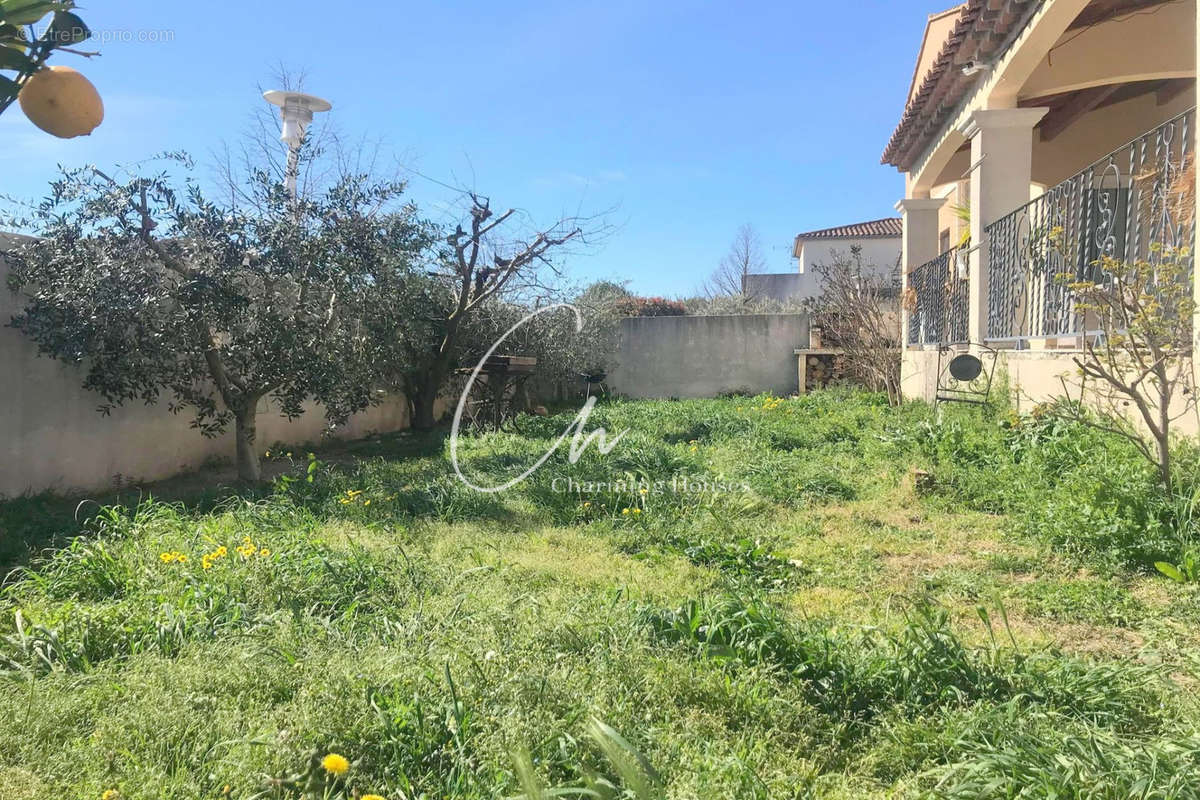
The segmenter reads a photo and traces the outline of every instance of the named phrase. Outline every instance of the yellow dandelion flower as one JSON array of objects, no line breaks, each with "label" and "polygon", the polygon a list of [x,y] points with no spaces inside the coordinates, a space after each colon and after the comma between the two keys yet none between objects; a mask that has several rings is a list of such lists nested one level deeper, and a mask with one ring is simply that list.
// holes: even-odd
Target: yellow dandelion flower
[{"label": "yellow dandelion flower", "polygon": [[583,503],[583,508],[590,508],[591,506],[591,501],[587,501]]},{"label": "yellow dandelion flower", "polygon": [[175,557],[173,553],[169,552],[164,552],[160,554],[160,560],[164,563],[169,563],[173,562]]},{"label": "yellow dandelion flower", "polygon": [[385,800],[385,798],[379,795],[373,794],[369,794],[361,796],[360,800]]},{"label": "yellow dandelion flower", "polygon": [[627,515],[631,512],[629,508],[625,508],[621,510],[623,515]]},{"label": "yellow dandelion flower", "polygon": [[365,500],[363,505],[365,506],[369,506],[370,505],[372,501],[370,499],[366,499],[368,500]]},{"label": "yellow dandelion flower", "polygon": [[215,552],[216,557],[223,557],[227,555],[227,548],[224,546],[219,546]]},{"label": "yellow dandelion flower", "polygon": [[271,555],[271,551],[266,548],[262,548],[259,552],[259,557],[268,557]]},{"label": "yellow dandelion flower", "polygon": [[635,515],[639,515],[643,512],[641,508],[634,508],[631,512]]},{"label": "yellow dandelion flower", "polygon": [[336,753],[330,753],[324,757],[321,763],[323,768],[331,774],[338,776],[345,774],[350,769],[350,762],[343,756]]},{"label": "yellow dandelion flower", "polygon": [[645,488],[643,488],[639,490],[640,495],[644,495],[648,494],[648,490]]},{"label": "yellow dandelion flower", "polygon": [[188,561],[188,557],[184,554],[178,552],[175,556],[175,560],[179,563],[185,563]]},{"label": "yellow dandelion flower", "polygon": [[108,789],[102,793],[101,800],[120,800],[120,795],[118,791],[114,789]]}]

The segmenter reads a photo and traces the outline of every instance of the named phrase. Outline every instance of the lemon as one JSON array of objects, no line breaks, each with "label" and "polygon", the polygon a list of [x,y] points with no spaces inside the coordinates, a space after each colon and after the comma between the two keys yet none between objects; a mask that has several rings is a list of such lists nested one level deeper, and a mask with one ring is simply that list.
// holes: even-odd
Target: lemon
[{"label": "lemon", "polygon": [[60,138],[71,138],[91,134],[102,122],[104,115],[103,102],[94,85],[78,71],[69,67],[56,65],[38,71],[25,83],[18,97],[21,108],[30,121],[44,131]]}]

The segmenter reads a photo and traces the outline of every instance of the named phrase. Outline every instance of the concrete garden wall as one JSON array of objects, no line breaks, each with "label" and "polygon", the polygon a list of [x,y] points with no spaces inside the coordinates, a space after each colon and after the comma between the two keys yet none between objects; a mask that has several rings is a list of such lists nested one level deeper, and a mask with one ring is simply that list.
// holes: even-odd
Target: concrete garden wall
[{"label": "concrete garden wall", "polygon": [[621,339],[617,357],[618,367],[610,374],[609,389],[633,398],[712,397],[726,391],[745,389],[755,393],[767,391],[785,395],[797,392],[797,362],[794,349],[808,345],[809,321],[805,314],[769,314],[764,315],[664,317],[627,318],[621,322]]}]

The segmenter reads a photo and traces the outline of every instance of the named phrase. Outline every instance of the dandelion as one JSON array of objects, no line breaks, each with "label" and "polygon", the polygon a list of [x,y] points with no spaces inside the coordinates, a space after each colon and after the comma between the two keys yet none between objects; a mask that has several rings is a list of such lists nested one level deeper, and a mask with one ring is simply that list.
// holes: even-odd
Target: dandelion
[{"label": "dandelion", "polygon": [[174,553],[170,552],[164,552],[160,554],[160,560],[164,563],[171,563],[174,561],[175,557]]},{"label": "dandelion", "polygon": [[120,796],[119,792],[115,789],[108,789],[102,793],[101,800],[120,800]]},{"label": "dandelion", "polygon": [[350,767],[349,761],[342,755],[335,753],[330,753],[325,756],[321,763],[323,768],[328,772],[336,776],[344,775],[348,771]]},{"label": "dandelion", "polygon": [[175,558],[176,562],[181,563],[185,563],[188,561],[188,557],[184,554],[180,553],[176,553]]},{"label": "dandelion", "polygon": [[227,547],[223,546],[219,546],[215,552],[215,557],[219,558],[227,555]]},{"label": "dandelion", "polygon": [[386,800],[382,796],[374,794],[368,794],[362,796],[359,800]]},{"label": "dandelion", "polygon": [[370,499],[366,499],[368,500],[365,500],[363,505],[365,506],[369,506],[370,505],[372,501]]},{"label": "dandelion", "polygon": [[643,512],[641,508],[634,508],[631,512],[635,515],[639,515]]},{"label": "dandelion", "polygon": [[583,504],[583,508],[586,509],[590,508],[592,504],[591,503],[590,501],[585,501]]},{"label": "dandelion", "polygon": [[627,515],[631,512],[629,508],[625,508],[621,510],[623,515]]},{"label": "dandelion", "polygon": [[644,488],[640,488],[639,493],[644,496],[648,494],[648,489]]},{"label": "dandelion", "polygon": [[271,555],[271,551],[267,548],[263,548],[259,550],[259,557],[268,557]]}]

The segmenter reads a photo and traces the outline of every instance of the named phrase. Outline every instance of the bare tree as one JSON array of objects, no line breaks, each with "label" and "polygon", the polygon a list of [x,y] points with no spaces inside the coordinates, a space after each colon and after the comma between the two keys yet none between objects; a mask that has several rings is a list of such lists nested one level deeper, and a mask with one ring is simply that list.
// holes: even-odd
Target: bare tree
[{"label": "bare tree", "polygon": [[822,327],[827,341],[844,351],[848,376],[875,391],[886,392],[891,406],[900,404],[901,347],[901,329],[898,298],[891,272],[884,272],[863,263],[861,248],[851,247],[850,255],[835,251],[832,262],[814,265],[822,287],[822,295],[808,304],[812,314],[812,325]]},{"label": "bare tree", "polygon": [[446,247],[432,276],[448,292],[433,307],[432,338],[416,368],[407,370],[404,384],[413,408],[413,426],[418,429],[430,429],[436,422],[434,404],[456,365],[471,316],[483,311],[491,301],[502,296],[545,298],[554,289],[548,282],[562,277],[553,259],[566,253],[566,245],[594,241],[604,228],[596,217],[566,216],[547,228],[535,228],[524,234],[513,232],[521,216],[512,208],[498,214],[491,209],[489,199],[474,192],[467,192],[469,221],[458,225],[445,239]]},{"label": "bare tree", "polygon": [[738,230],[728,252],[702,287],[702,293],[709,298],[724,296],[741,296],[744,292],[744,279],[746,275],[764,271],[766,262],[762,250],[761,240],[754,226],[748,223],[742,225]]},{"label": "bare tree", "polygon": [[1072,275],[1059,278],[1076,296],[1076,310],[1090,317],[1089,327],[1102,333],[1085,341],[1083,354],[1073,358],[1080,374],[1075,394],[1063,378],[1064,396],[1057,405],[1060,414],[1129,440],[1156,470],[1164,487],[1170,488],[1171,472],[1170,440],[1173,423],[1184,415],[1197,413],[1192,359],[1192,320],[1197,307],[1192,295],[1191,269],[1184,254],[1167,252],[1154,262],[1140,261],[1130,264],[1107,256],[1097,261],[1097,281],[1079,282]]}]

